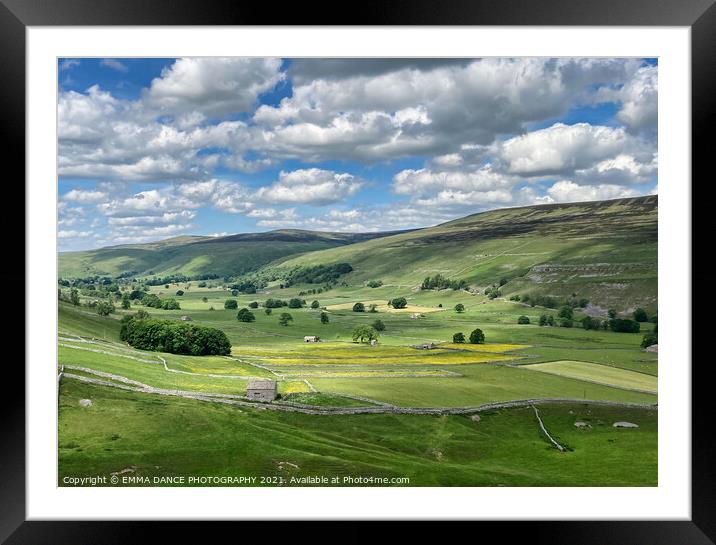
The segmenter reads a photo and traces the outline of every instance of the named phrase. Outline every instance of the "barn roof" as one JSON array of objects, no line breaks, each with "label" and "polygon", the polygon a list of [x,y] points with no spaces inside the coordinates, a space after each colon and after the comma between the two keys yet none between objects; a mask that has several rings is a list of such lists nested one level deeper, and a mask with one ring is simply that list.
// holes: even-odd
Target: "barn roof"
[{"label": "barn roof", "polygon": [[247,389],[250,390],[276,390],[276,381],[270,380],[252,380],[248,382]]}]

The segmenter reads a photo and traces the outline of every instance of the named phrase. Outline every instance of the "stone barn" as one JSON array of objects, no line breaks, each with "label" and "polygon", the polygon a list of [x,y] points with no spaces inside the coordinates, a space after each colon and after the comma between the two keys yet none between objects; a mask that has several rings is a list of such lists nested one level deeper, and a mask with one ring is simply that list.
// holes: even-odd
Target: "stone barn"
[{"label": "stone barn", "polygon": [[247,386],[247,396],[249,399],[263,401],[273,401],[277,395],[277,385],[276,381],[270,380],[251,380]]},{"label": "stone barn", "polygon": [[317,336],[311,335],[306,335],[308,336],[304,336],[304,342],[309,343],[313,343],[321,341],[319,340],[321,339]]}]

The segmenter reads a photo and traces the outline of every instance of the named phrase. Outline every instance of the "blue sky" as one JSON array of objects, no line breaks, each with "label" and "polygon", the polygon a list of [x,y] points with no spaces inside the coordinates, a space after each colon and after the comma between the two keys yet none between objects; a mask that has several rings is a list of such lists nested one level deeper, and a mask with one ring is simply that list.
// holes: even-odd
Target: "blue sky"
[{"label": "blue sky", "polygon": [[62,251],[157,240],[185,234],[214,235],[287,228],[333,231],[378,231],[428,226],[489,209],[534,204],[626,197],[657,193],[657,63],[655,59],[283,59],[259,58],[105,59],[60,59],[58,63],[59,191],[59,243]]}]

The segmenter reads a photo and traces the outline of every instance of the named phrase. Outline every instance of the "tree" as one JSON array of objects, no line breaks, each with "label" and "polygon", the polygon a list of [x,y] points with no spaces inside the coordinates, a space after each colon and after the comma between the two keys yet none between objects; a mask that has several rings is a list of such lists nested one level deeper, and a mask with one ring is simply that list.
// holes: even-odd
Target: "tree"
[{"label": "tree", "polygon": [[238,311],[237,315],[237,319],[242,322],[251,322],[255,321],[255,316],[250,310],[246,308],[243,308]]},{"label": "tree", "polygon": [[206,303],[208,302],[208,298],[204,296],[203,298],[202,296],[202,302]]},{"label": "tree", "polygon": [[121,305],[122,309],[126,310],[131,308],[131,301],[129,297],[129,294],[125,292],[122,296]]},{"label": "tree", "polygon": [[352,309],[354,313],[355,312],[363,312],[365,311],[365,307],[363,303],[359,302],[358,302],[354,304]]},{"label": "tree", "polygon": [[463,333],[462,332],[458,332],[453,335],[453,343],[465,343],[465,337]]},{"label": "tree", "polygon": [[399,297],[391,300],[391,306],[396,309],[401,309],[406,307],[407,305],[407,301],[405,297]]},{"label": "tree", "polygon": [[182,290],[177,290],[176,295],[177,296],[182,296],[184,295],[184,291]]},{"label": "tree", "polygon": [[320,304],[318,300],[314,300],[311,304],[311,308],[314,309],[318,309],[320,306]]},{"label": "tree", "polygon": [[238,304],[237,300],[233,299],[227,299],[224,304],[224,308],[228,310],[234,310],[238,308]]},{"label": "tree", "polygon": [[259,306],[258,302],[254,301],[249,303],[248,307],[252,309],[257,309]]},{"label": "tree", "polygon": [[80,298],[78,290],[74,288],[72,288],[70,292],[70,302],[75,306],[79,306],[80,304]]},{"label": "tree", "polygon": [[540,316],[539,321],[539,326],[546,326],[548,322],[548,316],[544,314]]},{"label": "tree", "polygon": [[114,304],[110,301],[99,301],[96,306],[97,313],[101,316],[106,316],[114,312],[115,308]]},{"label": "tree", "polygon": [[264,312],[265,312],[266,315],[271,315],[272,313],[272,309],[270,308],[265,308]]},{"label": "tree", "polygon": [[378,338],[378,333],[372,326],[359,325],[354,328],[352,334],[352,338],[354,342],[369,342],[373,340]]},{"label": "tree", "polygon": [[454,310],[459,313],[462,313],[465,309],[464,305],[460,303],[459,303],[455,305]]},{"label": "tree", "polygon": [[383,282],[380,280],[372,280],[367,283],[367,285],[368,287],[373,288],[377,288],[383,285]]},{"label": "tree", "polygon": [[518,324],[523,325],[531,324],[530,323],[529,317],[523,315],[518,318]]},{"label": "tree", "polygon": [[283,326],[288,326],[289,322],[293,321],[292,315],[286,312],[284,312],[280,315],[279,320],[279,324]]},{"label": "tree", "polygon": [[641,348],[646,348],[653,345],[658,344],[658,335],[654,332],[649,332],[644,335],[641,344]]},{"label": "tree", "polygon": [[302,300],[298,298],[291,298],[288,304],[288,307],[294,309],[298,309],[302,308],[303,304]]},{"label": "tree", "polygon": [[483,344],[485,341],[485,335],[481,329],[477,328],[471,332],[470,337],[469,335],[469,340],[471,344]]},{"label": "tree", "polygon": [[231,291],[231,295],[235,297],[238,296],[239,292],[240,291],[236,289],[232,289]]},{"label": "tree", "polygon": [[573,326],[573,321],[572,319],[562,318],[560,322],[560,326],[563,327],[568,328],[572,328]]},{"label": "tree", "polygon": [[373,322],[372,327],[377,331],[381,332],[385,330],[385,325],[383,321],[379,319]]},{"label": "tree", "polygon": [[637,333],[640,331],[640,326],[639,322],[633,320],[627,319],[610,319],[609,322],[609,327],[612,331],[616,332]]},{"label": "tree", "polygon": [[617,314],[616,310],[612,309],[609,309],[608,312],[608,318],[611,319],[615,319],[617,318]]},{"label": "tree", "polygon": [[326,324],[329,323],[329,317],[327,313],[325,312],[321,312],[320,316],[320,320],[322,324]]},{"label": "tree", "polygon": [[601,320],[587,316],[583,318],[582,317],[581,322],[583,329],[587,330],[596,329],[600,329],[602,326]]},{"label": "tree", "polygon": [[646,312],[643,308],[637,308],[633,313],[634,320],[638,322],[647,322],[648,320],[648,316]]},{"label": "tree", "polygon": [[573,318],[573,308],[569,305],[564,305],[559,309],[558,313],[558,317],[563,319],[566,320],[570,320],[570,322]]}]

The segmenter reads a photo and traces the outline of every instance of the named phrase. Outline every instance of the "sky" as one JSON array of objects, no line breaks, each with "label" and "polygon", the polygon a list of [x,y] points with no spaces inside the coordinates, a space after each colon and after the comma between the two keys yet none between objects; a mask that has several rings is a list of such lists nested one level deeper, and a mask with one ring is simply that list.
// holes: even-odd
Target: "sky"
[{"label": "sky", "polygon": [[538,204],[621,198],[657,193],[657,63],[655,59],[579,58],[392,59],[203,58],[131,59],[64,58],[58,60],[58,232],[60,251],[82,250],[121,244],[148,242],[181,235],[220,235],[288,228],[349,232],[394,230],[429,226],[490,209]]}]

